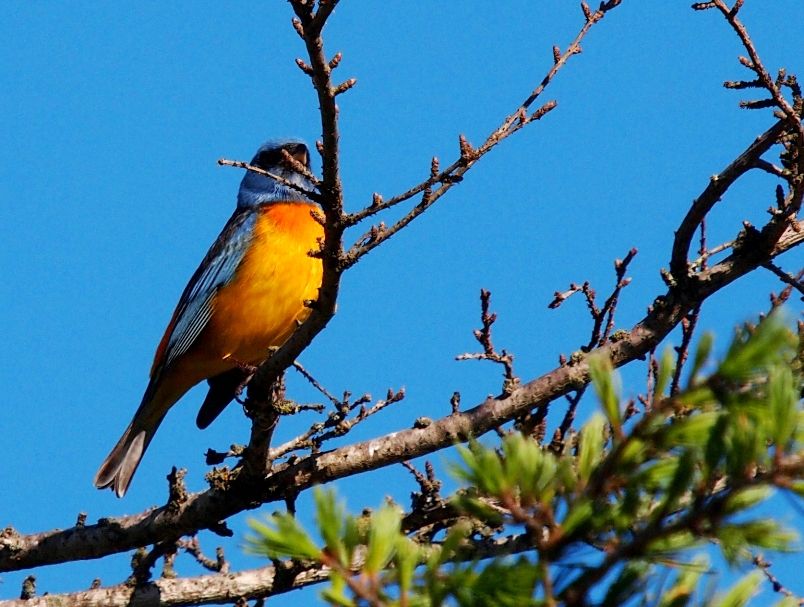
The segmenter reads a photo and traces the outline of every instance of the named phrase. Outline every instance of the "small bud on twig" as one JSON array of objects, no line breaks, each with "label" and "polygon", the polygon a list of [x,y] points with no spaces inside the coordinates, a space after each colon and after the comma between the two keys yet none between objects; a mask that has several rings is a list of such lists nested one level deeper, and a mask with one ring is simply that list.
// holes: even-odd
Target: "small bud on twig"
[{"label": "small bud on twig", "polygon": [[538,120],[551,111],[557,106],[557,100],[552,100],[547,102],[534,112],[530,117],[529,121]]},{"label": "small bud on twig", "polygon": [[450,400],[451,408],[453,414],[457,414],[460,410],[460,406],[461,396],[459,391],[455,391],[452,396]]},{"label": "small bud on twig", "polygon": [[337,68],[342,59],[342,54],[341,52],[337,52],[332,58],[328,64],[331,71]]},{"label": "small bud on twig", "polygon": [[333,95],[336,96],[342,94],[356,85],[357,81],[355,78],[350,78],[333,88],[332,91]]},{"label": "small bud on twig", "polygon": [[20,597],[21,600],[29,600],[35,598],[36,594],[36,577],[32,575],[28,575],[23,582]]},{"label": "small bud on twig", "polygon": [[305,35],[304,29],[300,20],[294,17],[292,20],[292,25],[294,29],[303,40]]},{"label": "small bud on twig", "polygon": [[296,65],[307,75],[313,77],[313,68],[300,58],[296,58],[295,61]]},{"label": "small bud on twig", "polygon": [[465,163],[470,161],[474,159],[476,155],[476,152],[473,147],[469,143],[464,135],[460,134],[459,137],[459,145],[461,160]]},{"label": "small bud on twig", "polygon": [[777,207],[782,211],[786,209],[786,205],[783,187],[779,183],[776,186],[775,192]]},{"label": "small bud on twig", "polygon": [[776,101],[773,99],[762,99],[764,100],[748,101],[740,101],[738,106],[744,109],[761,109],[768,108],[776,106]]}]

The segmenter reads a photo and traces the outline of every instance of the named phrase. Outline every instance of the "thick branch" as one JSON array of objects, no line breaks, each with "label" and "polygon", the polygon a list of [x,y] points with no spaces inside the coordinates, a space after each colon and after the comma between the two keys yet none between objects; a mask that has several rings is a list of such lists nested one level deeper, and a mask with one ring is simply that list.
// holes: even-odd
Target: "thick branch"
[{"label": "thick branch", "polygon": [[[381,468],[440,450],[479,435],[585,385],[589,379],[587,358],[562,366],[517,388],[510,395],[490,398],[467,411],[452,414],[435,421],[426,427],[395,432],[375,439],[308,456],[290,464],[276,465],[271,475],[257,482],[241,483],[237,479],[227,486],[191,495],[178,509],[161,508],[117,519],[105,519],[97,524],[22,536],[8,529],[0,535],[0,571],[19,570],[46,564],[96,558],[165,540],[174,540],[202,529],[215,527],[220,520],[263,503],[282,500],[289,486],[301,492],[315,485]],[[685,289],[672,289],[654,302],[651,312],[616,343],[609,343],[597,350],[608,355],[614,365],[618,367],[645,356],[677,326],[688,311],[722,288],[755,269],[765,261],[804,242],[804,224],[788,228],[767,256],[756,255],[753,249],[740,248],[723,261],[700,273],[696,282]]]},{"label": "thick branch", "polygon": [[336,91],[332,85],[331,76],[332,67],[325,57],[321,32],[328,17],[337,4],[337,0],[320,4],[318,12],[312,15],[310,4],[296,0],[291,3],[298,18],[294,23],[306,46],[311,64],[313,84],[319,101],[323,142],[322,146],[323,178],[319,186],[321,193],[320,201],[325,215],[324,229],[325,237],[319,253],[323,263],[323,277],[317,300],[311,303],[312,313],[283,346],[260,366],[250,384],[249,393],[264,401],[268,389],[279,376],[313,340],[334,316],[342,271],[340,260],[342,253],[342,239],[345,228],[343,220],[343,193],[340,179],[338,146],[339,134],[337,118]]},{"label": "thick branch", "polygon": [[[277,572],[277,567],[271,566],[228,574],[218,574],[176,579],[163,579],[135,588],[125,584],[58,595],[51,595],[22,600],[0,601],[0,607],[91,607],[176,607],[228,603],[233,603],[239,599],[251,599],[266,598],[325,581],[329,575],[330,569],[324,566],[310,565],[294,569],[293,563],[285,561]],[[533,545],[531,538],[524,534],[495,540],[474,540],[464,547],[452,561],[456,562],[512,555],[531,549]],[[364,551],[360,552],[352,565],[356,571],[362,566]],[[439,544],[433,544],[433,550],[440,550]]]},{"label": "thick branch", "polygon": [[761,135],[736,159],[732,162],[720,173],[711,177],[709,183],[703,192],[693,203],[677,230],[671,254],[670,269],[673,278],[680,283],[686,280],[689,274],[688,253],[696,231],[703,220],[728,189],[745,173],[755,167],[757,161],[778,139],[785,129],[785,121],[779,121]]}]

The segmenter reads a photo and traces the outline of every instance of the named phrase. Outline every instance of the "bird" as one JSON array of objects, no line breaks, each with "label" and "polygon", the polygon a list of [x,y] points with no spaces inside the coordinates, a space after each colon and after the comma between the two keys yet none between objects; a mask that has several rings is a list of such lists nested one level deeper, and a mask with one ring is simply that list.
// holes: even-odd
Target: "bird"
[{"label": "bird", "polygon": [[207,379],[209,390],[195,421],[200,430],[206,428],[236,396],[247,376],[246,369],[265,360],[273,349],[281,346],[310,314],[322,280],[322,261],[316,253],[324,239],[323,216],[314,198],[317,191],[311,179],[309,149],[303,141],[293,139],[268,141],[258,149],[250,164],[282,179],[248,170],[240,183],[235,210],[183,291],[156,351],[150,373],[150,379],[139,406],[126,430],[98,469],[93,482],[98,489],[111,488],[118,497],[124,496],[147,448],[169,409],[192,387]]}]

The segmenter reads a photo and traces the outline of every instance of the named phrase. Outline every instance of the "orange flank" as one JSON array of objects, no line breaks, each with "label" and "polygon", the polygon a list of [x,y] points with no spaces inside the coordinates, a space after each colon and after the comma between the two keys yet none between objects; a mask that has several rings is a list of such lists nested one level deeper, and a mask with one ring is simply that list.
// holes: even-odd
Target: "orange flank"
[{"label": "orange flank", "polygon": [[188,358],[200,358],[223,363],[228,367],[235,366],[236,362],[257,364],[267,357],[269,348],[280,346],[290,337],[297,325],[309,316],[310,310],[303,301],[317,299],[322,277],[322,260],[309,256],[310,252],[319,249],[319,238],[323,238],[323,228],[310,214],[318,211],[315,205],[296,202],[270,204],[262,208],[254,229],[252,242],[232,281],[219,291],[215,299],[214,312],[197,345],[188,352]]},{"label": "orange flank", "polygon": [[[271,347],[280,347],[311,313],[304,300],[316,300],[322,277],[322,262],[308,253],[319,249],[319,239],[323,237],[323,228],[310,213],[320,213],[314,203],[281,201],[264,205],[258,208],[247,250],[230,280],[215,293],[209,320],[187,351],[163,367],[167,346],[177,320],[178,307],[156,352],[150,384],[132,421],[97,473],[94,484],[100,488],[112,486],[119,497],[125,493],[144,452],[169,408],[193,386],[206,379],[214,379],[242,364],[257,364],[268,357]],[[202,407],[203,420],[198,427],[205,427],[232,398],[219,400],[208,408]]]},{"label": "orange flank", "polygon": [[168,390],[170,384],[181,384],[184,390],[204,379],[217,375],[242,363],[257,364],[268,356],[270,348],[281,346],[310,312],[303,301],[317,299],[322,276],[321,260],[307,254],[319,248],[318,238],[323,238],[323,227],[311,217],[311,212],[318,212],[316,205],[300,202],[281,202],[267,205],[260,209],[248,250],[230,282],[220,289],[214,299],[213,312],[209,322],[190,349],[173,364],[162,381]]}]

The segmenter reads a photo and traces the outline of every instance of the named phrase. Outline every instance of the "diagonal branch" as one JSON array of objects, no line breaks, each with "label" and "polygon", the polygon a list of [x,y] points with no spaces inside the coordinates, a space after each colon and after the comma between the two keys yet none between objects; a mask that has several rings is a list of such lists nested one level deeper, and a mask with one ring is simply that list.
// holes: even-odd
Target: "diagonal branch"
[{"label": "diagonal branch", "polygon": [[696,231],[709,212],[725,193],[742,175],[756,166],[756,162],[778,139],[785,129],[785,121],[779,121],[761,135],[721,172],[711,177],[709,183],[702,193],[695,200],[682,221],[676,233],[672,249],[670,264],[670,271],[674,280],[681,284],[689,278],[688,254]]},{"label": "diagonal branch", "polygon": [[[221,166],[228,166],[245,169],[245,170],[268,177],[285,186],[305,196],[311,200],[318,202],[321,198],[318,192],[311,190],[305,188],[280,175],[274,174],[259,167],[242,161],[237,161],[221,158],[216,162]],[[298,167],[293,168],[298,172],[302,174],[312,183],[317,186],[319,183],[318,179],[303,165],[296,160]]]},{"label": "diagonal branch", "polygon": [[476,148],[472,147],[462,135],[459,139],[460,157],[442,171],[437,170],[439,161],[433,159],[430,177],[398,196],[384,200],[376,193],[372,205],[344,217],[346,223],[351,226],[422,193],[421,200],[405,215],[389,228],[374,231],[373,237],[367,240],[361,239],[352,245],[344,257],[344,266],[349,267],[370,251],[402,229],[425,211],[462,179],[464,174],[481,158],[502,141],[532,122],[539,120],[556,106],[556,101],[549,101],[529,115],[531,107],[571,57],[581,52],[580,43],[592,27],[604,18],[607,12],[619,5],[621,0],[610,0],[601,4],[595,13],[585,11],[586,21],[574,39],[563,53],[554,46],[554,63],[539,84],[519,106]]},{"label": "diagonal branch", "polygon": [[[74,593],[52,594],[27,599],[0,601],[0,607],[116,607],[143,607],[156,605],[168,607],[233,603],[239,599],[258,599],[283,594],[293,590],[326,581],[330,574],[330,568],[318,565],[299,566],[291,561],[280,561],[275,565],[233,573],[206,575],[184,578],[158,580],[135,588],[126,584],[92,589]],[[527,533],[494,540],[469,540],[451,562],[462,562],[517,554],[532,548],[533,542]],[[365,561],[365,550],[359,550],[353,562],[353,570],[358,571]],[[439,544],[433,544],[433,550],[440,550]]]},{"label": "diagonal branch", "polygon": [[311,305],[312,312],[306,320],[277,351],[261,364],[249,386],[249,398],[265,402],[270,387],[280,374],[285,370],[325,327],[334,315],[343,268],[340,263],[343,252],[342,240],[345,227],[343,219],[343,194],[339,168],[339,147],[338,109],[335,100],[339,90],[332,85],[331,74],[337,63],[326,61],[321,33],[328,17],[336,5],[337,0],[319,3],[318,12],[313,12],[312,3],[304,0],[292,0],[291,5],[297,16],[292,23],[304,42],[310,59],[311,77],[319,102],[322,131],[322,146],[323,178],[318,186],[321,193],[319,200],[325,214],[324,231],[325,235],[320,254],[323,265],[323,275],[318,297]]},{"label": "diagonal branch", "polygon": [[777,276],[780,280],[798,291],[804,296],[804,282],[801,281],[804,276],[804,269],[799,271],[796,276],[791,275],[772,262],[769,261],[762,266],[767,269]]},{"label": "diagonal branch", "polygon": [[[20,570],[40,565],[95,558],[166,540],[174,540],[202,529],[217,528],[218,522],[236,513],[257,507],[261,504],[284,499],[289,486],[300,492],[319,484],[381,468],[440,450],[492,430],[498,426],[583,386],[589,381],[588,357],[584,356],[574,364],[561,366],[519,387],[510,394],[485,400],[469,410],[450,414],[424,427],[395,432],[370,440],[302,458],[290,464],[277,465],[268,477],[247,483],[236,478],[229,484],[188,496],[186,501],[171,510],[164,507],[116,519],[103,519],[96,524],[23,536],[10,529],[0,532],[0,571]],[[697,281],[682,291],[672,288],[657,299],[648,315],[616,341],[595,350],[609,357],[616,368],[644,357],[678,325],[690,309],[768,260],[804,242],[804,225],[798,223],[786,230],[764,258],[742,246],[724,260],[700,273]]]}]

